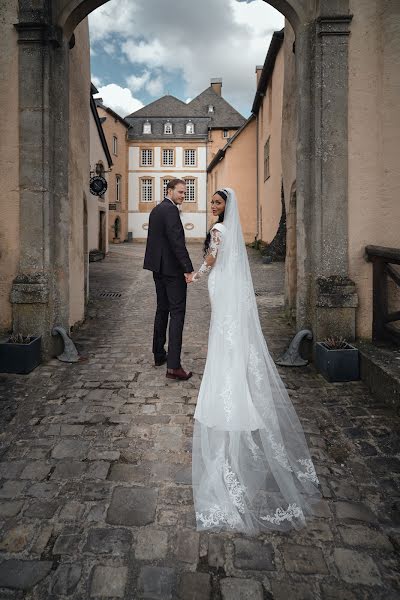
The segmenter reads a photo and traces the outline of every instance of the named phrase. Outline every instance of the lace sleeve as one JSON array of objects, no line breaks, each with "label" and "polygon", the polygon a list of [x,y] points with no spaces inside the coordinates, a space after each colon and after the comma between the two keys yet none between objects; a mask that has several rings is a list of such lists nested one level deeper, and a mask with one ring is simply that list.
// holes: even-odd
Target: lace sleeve
[{"label": "lace sleeve", "polygon": [[204,275],[209,274],[216,260],[219,246],[221,242],[221,232],[217,229],[211,229],[211,236],[209,248],[204,261],[199,270],[195,273],[193,277],[193,281],[200,279]]}]

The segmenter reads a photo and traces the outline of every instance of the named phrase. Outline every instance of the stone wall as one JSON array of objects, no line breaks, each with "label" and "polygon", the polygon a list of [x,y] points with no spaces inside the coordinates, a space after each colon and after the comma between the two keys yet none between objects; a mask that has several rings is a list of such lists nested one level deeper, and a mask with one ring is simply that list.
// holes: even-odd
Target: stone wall
[{"label": "stone wall", "polygon": [[297,136],[297,97],[295,55],[294,49],[295,35],[290,23],[286,20],[283,46],[284,64],[284,76],[282,110],[282,132],[281,151],[283,188],[286,212],[286,253],[285,276],[285,303],[290,313],[295,312],[297,283],[297,247],[296,224],[297,219],[296,200],[296,158]]},{"label": "stone wall", "polygon": [[89,138],[90,98],[90,68],[88,23],[86,19],[78,25],[75,31],[75,46],[70,50],[69,87],[70,103],[69,136],[70,147],[69,158],[69,195],[71,206],[71,215],[72,221],[69,260],[70,276],[69,282],[70,288],[70,326],[84,319],[85,295],[87,288],[87,229],[85,211],[85,207],[94,197],[89,198]]},{"label": "stone wall", "polygon": [[0,121],[0,171],[2,175],[2,189],[0,197],[0,333],[8,331],[12,328],[12,308],[10,297],[12,282],[17,273],[19,254],[19,141],[18,100],[18,56],[17,33],[13,25],[17,22],[17,8],[18,2],[14,0],[10,0],[1,3],[0,12],[1,33],[0,38],[0,103],[2,117]]},{"label": "stone wall", "polygon": [[400,94],[400,3],[386,0],[351,0],[350,7],[353,17],[349,42],[349,261],[349,276],[356,282],[359,302],[356,318],[356,332],[359,337],[370,337],[372,328],[372,265],[366,262],[364,256],[365,246],[370,244],[400,248],[400,165],[399,156],[400,122],[399,104]]}]

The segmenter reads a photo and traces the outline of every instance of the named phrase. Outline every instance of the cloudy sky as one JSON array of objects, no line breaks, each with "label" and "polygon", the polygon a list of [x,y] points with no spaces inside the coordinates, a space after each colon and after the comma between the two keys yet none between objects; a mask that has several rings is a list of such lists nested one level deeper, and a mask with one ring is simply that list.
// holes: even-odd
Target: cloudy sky
[{"label": "cloudy sky", "polygon": [[283,16],[262,0],[111,0],[90,15],[89,20],[91,43],[91,57],[92,79],[105,103],[119,113],[124,116],[168,93],[186,101],[194,97],[210,85],[210,78],[223,77],[223,96],[245,116],[249,116],[255,90],[255,64],[263,64],[273,31],[281,29],[284,24]]}]

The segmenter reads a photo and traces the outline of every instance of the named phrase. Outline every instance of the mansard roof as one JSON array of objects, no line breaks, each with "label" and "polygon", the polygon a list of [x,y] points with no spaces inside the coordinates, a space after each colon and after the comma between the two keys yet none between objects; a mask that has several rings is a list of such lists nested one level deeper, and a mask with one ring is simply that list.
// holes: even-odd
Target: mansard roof
[{"label": "mansard roof", "polygon": [[[162,138],[163,141],[182,139],[189,141],[193,139],[198,140],[206,140],[208,137],[209,119],[206,117],[183,117],[155,117],[147,119],[146,117],[134,118],[130,116],[126,120],[130,123],[130,127],[127,133],[129,140],[140,138],[144,140],[152,140]],[[143,134],[143,124],[147,121],[151,122],[151,134]],[[194,134],[186,134],[186,125],[190,119],[194,126]],[[164,134],[164,126],[167,121],[171,122],[173,134]]]},{"label": "mansard roof", "polygon": [[[157,100],[132,113],[126,117],[126,119],[140,117],[159,117],[164,118],[173,117],[188,116],[188,105],[184,102],[173,96],[169,95],[165,95]],[[195,116],[191,114],[190,116]]]},{"label": "mansard roof", "polygon": [[[207,134],[207,129],[239,129],[247,120],[210,86],[190,102],[186,103],[171,95],[166,95],[157,100],[125,117],[126,121],[131,125],[128,135],[129,139],[140,137],[151,139],[165,137],[163,130],[164,123],[169,119],[173,125],[173,138],[182,136],[189,140],[189,136],[185,133],[185,125],[190,119],[195,125],[195,134],[189,135],[193,138]],[[142,134],[143,124],[148,119],[152,126],[152,134]],[[209,112],[209,105],[213,106],[213,112]]]},{"label": "mansard roof", "polygon": [[[233,129],[241,127],[247,120],[220,95],[210,86],[195,98],[188,104],[188,108],[192,109],[198,114],[207,115],[210,119],[210,128],[220,128]],[[214,106],[214,112],[210,113],[208,111],[210,105]]]}]

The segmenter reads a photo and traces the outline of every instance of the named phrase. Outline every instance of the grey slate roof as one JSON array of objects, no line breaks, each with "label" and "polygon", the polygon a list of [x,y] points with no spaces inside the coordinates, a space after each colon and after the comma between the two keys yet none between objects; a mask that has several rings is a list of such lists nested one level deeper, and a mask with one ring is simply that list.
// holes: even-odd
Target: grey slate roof
[{"label": "grey slate roof", "polygon": [[[191,101],[187,106],[195,110],[197,114],[202,114],[211,118],[211,128],[222,128],[233,129],[241,127],[247,120],[221,96],[215,92],[213,88],[210,86]],[[213,105],[214,109],[214,113],[208,113],[208,109],[209,105]]]},{"label": "grey slate roof", "polygon": [[[194,125],[195,134],[186,134],[186,125],[190,118],[174,117],[169,118],[172,128],[173,134],[164,134],[164,124],[168,121],[166,117],[160,118],[156,117],[147,119],[143,117],[139,118],[126,117],[126,120],[130,123],[130,127],[127,133],[128,139],[133,139],[142,138],[146,140],[162,139],[164,141],[180,139],[184,139],[188,141],[192,139],[202,140],[206,140],[208,136],[209,119],[205,117],[192,117],[191,120]],[[143,134],[143,124],[148,120],[151,124],[152,130],[152,134]]]},{"label": "grey slate roof", "polygon": [[[128,139],[169,139],[197,139],[206,137],[209,129],[239,129],[247,120],[210,86],[190,102],[186,103],[173,96],[167,95],[132,113],[124,118],[130,125],[128,132]],[[169,119],[173,126],[173,135],[164,135],[164,124]],[[185,127],[189,119],[194,123],[195,134],[186,134]],[[143,124],[148,119],[152,127],[152,134],[143,134]],[[208,112],[209,104],[215,108],[213,113]]]},{"label": "grey slate roof", "polygon": [[125,117],[127,119],[134,117],[159,117],[166,118],[173,117],[188,116],[190,111],[190,116],[194,116],[193,112],[188,110],[188,104],[187,104],[173,96],[169,95],[166,95]]}]

